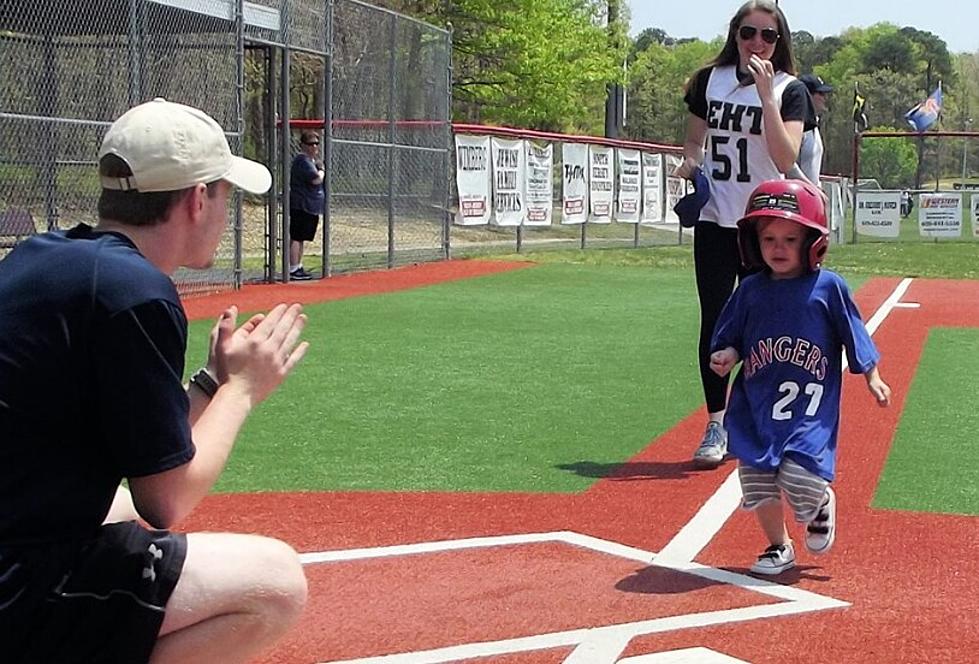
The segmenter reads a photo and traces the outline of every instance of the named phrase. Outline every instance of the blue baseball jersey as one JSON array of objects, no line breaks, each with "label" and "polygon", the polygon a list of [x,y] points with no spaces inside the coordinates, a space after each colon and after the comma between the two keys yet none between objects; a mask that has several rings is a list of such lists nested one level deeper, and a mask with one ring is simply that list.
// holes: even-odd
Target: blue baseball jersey
[{"label": "blue baseball jersey", "polygon": [[738,351],[742,364],[733,386],[724,423],[729,435],[729,449],[741,462],[764,471],[775,471],[787,454],[807,470],[829,481],[834,479],[842,379],[842,353],[845,348],[851,373],[866,373],[879,362],[879,354],[869,335],[842,276],[822,268],[794,279],[772,279],[766,271],[746,278],[727,302],[716,326],[711,346],[712,352],[730,346]]}]

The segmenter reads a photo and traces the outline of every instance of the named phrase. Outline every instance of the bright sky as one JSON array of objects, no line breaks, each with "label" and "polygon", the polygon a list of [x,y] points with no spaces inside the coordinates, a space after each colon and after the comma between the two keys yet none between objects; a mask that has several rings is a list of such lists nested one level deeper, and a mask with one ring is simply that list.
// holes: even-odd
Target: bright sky
[{"label": "bright sky", "polygon": [[[908,25],[934,34],[945,41],[951,53],[979,51],[979,4],[970,0],[815,0],[780,0],[780,5],[787,18],[792,31],[805,30],[817,37],[837,35],[850,26],[867,27],[879,22],[889,22],[901,27]],[[649,27],[661,28],[673,37],[695,37],[708,41],[718,35],[725,35],[729,21],[744,0],[699,0],[695,3],[673,0],[626,0],[632,15],[630,34],[635,35]]]}]

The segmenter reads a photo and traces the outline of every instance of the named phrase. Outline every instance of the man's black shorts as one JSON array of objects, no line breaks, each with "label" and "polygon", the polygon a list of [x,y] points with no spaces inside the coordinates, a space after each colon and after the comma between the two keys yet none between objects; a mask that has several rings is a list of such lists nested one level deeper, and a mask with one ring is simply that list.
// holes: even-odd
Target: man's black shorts
[{"label": "man's black shorts", "polygon": [[290,212],[290,240],[307,242],[313,240],[317,230],[319,219],[318,215],[308,213],[301,210],[292,209]]},{"label": "man's black shorts", "polygon": [[57,662],[62,663],[138,663],[148,661],[163,621],[165,608],[183,568],[187,547],[186,536],[162,531],[150,531],[133,522],[104,525],[96,538],[85,542],[62,545],[0,550],[0,572],[15,575],[26,583],[17,598],[0,606],[0,661],[14,663]]}]

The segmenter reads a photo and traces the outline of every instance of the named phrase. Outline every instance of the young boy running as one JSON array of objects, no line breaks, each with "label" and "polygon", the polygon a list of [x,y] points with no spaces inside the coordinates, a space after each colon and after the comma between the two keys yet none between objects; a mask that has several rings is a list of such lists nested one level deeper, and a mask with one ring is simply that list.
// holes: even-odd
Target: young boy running
[{"label": "young boy running", "polygon": [[834,544],[836,525],[836,497],[829,483],[834,479],[842,378],[842,352],[845,348],[851,372],[864,374],[869,390],[882,407],[890,404],[890,389],[878,374],[879,354],[864,325],[842,276],[819,267],[829,244],[823,199],[811,184],[792,180],[775,180],[763,183],[751,194],[744,217],[738,221],[738,241],[745,266],[762,270],[744,280],[728,301],[716,326],[711,346],[711,369],[725,377],[740,360],[743,365],[733,385],[725,420],[731,453],[738,458],[744,509],[754,510],[770,544],[751,568],[751,572],[774,576],[795,566],[795,551],[783,515],[783,495],[800,523],[806,523],[805,547],[814,554],[826,554]]}]

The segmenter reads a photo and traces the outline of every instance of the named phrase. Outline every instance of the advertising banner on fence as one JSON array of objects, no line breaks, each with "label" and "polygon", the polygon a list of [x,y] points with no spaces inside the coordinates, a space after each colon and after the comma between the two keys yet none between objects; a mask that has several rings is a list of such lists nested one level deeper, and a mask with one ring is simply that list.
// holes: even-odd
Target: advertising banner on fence
[{"label": "advertising banner on fence", "polygon": [[970,199],[971,218],[973,237],[979,238],[979,194],[971,194]]},{"label": "advertising banner on fence", "polygon": [[919,199],[918,211],[920,235],[926,237],[961,237],[962,225],[962,198],[960,193],[936,193],[932,194],[920,194]]},{"label": "advertising banner on fence", "polygon": [[857,207],[855,211],[855,222],[857,232],[864,235],[883,237],[898,237],[900,229],[900,192],[872,192],[860,191],[857,196]]},{"label": "advertising banner on fence", "polygon": [[552,176],[553,166],[553,144],[539,145],[527,140],[526,206],[527,210],[524,226],[546,226],[552,224],[553,182]]},{"label": "advertising banner on fence", "polygon": [[611,222],[614,197],[614,177],[613,148],[605,146],[589,145],[589,184],[590,210],[588,222],[606,224]]},{"label": "advertising banner on fence", "polygon": [[524,196],[526,171],[526,152],[523,140],[513,140],[491,137],[493,173],[493,208],[492,223],[501,226],[518,226],[522,224],[526,215]]},{"label": "advertising banner on fence", "polygon": [[830,231],[836,232],[841,229],[844,217],[844,196],[840,182],[821,182],[821,187],[826,193],[829,200],[828,210],[827,208],[829,227]]},{"label": "advertising banner on fence", "polygon": [[459,204],[454,223],[461,225],[484,225],[489,223],[491,212],[490,201],[491,191],[490,140],[489,136],[455,135],[457,165],[456,163],[456,178]]},{"label": "advertising banner on fence", "polygon": [[640,214],[641,198],[641,158],[639,150],[619,149],[616,152],[619,178],[618,199],[615,216],[616,221],[628,223],[638,223]]},{"label": "advertising banner on fence", "polygon": [[682,157],[671,154],[664,155],[666,179],[666,192],[665,221],[673,223],[679,223],[679,219],[673,209],[679,200],[686,194],[687,186],[687,180],[670,175],[682,162]]},{"label": "advertising banner on fence", "polygon": [[584,224],[587,220],[589,206],[588,167],[588,146],[584,144],[565,143],[562,147],[562,224]]},{"label": "advertising banner on fence", "polygon": [[643,195],[642,214],[641,219],[642,223],[659,223],[663,221],[663,199],[662,154],[642,153],[643,185],[642,189]]}]

